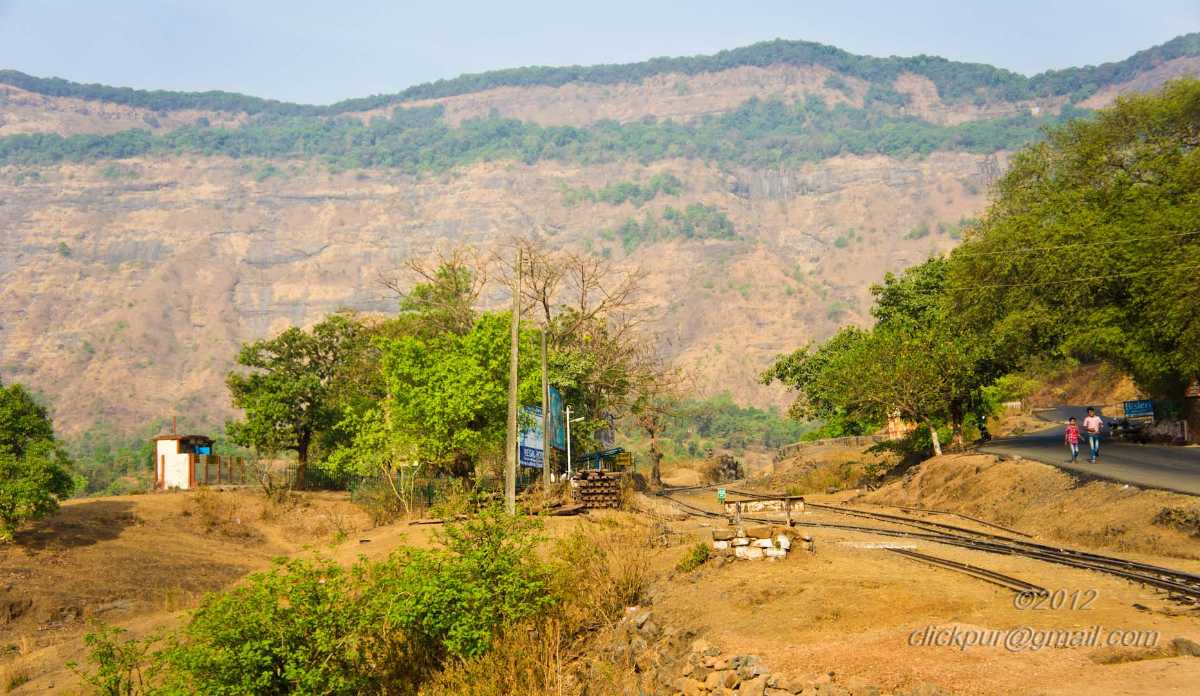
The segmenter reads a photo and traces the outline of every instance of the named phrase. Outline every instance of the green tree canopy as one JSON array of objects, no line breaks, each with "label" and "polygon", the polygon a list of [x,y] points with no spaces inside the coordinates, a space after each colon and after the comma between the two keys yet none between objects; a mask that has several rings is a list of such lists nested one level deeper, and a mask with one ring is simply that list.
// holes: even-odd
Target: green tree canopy
[{"label": "green tree canopy", "polygon": [[69,473],[70,461],[54,436],[53,425],[45,409],[20,385],[5,386],[0,383],[0,542],[10,541],[18,526],[23,522],[41,517],[57,509],[60,500],[69,496],[74,488],[74,481]]},{"label": "green tree canopy", "polygon": [[237,364],[252,369],[249,373],[233,372],[226,378],[234,406],[244,410],[246,419],[227,423],[227,433],[235,443],[264,452],[295,451],[298,457],[297,484],[303,485],[311,447],[320,434],[330,431],[340,419],[340,381],[370,344],[363,324],[351,317],[335,313],[306,331],[292,326],[274,338],[244,345],[239,354]]},{"label": "green tree canopy", "polygon": [[1200,81],[1188,79],[1171,83],[1158,94],[1124,97],[1089,120],[1076,121],[1050,132],[1046,142],[1021,152],[998,187],[996,201],[965,244],[953,253],[947,277],[953,310],[964,324],[988,328],[995,338],[997,360],[1012,368],[1029,356],[1062,356],[1108,360],[1130,373],[1141,387],[1161,396],[1179,397],[1188,379],[1200,373],[1200,213],[1200,143],[1196,125],[1200,120]]}]

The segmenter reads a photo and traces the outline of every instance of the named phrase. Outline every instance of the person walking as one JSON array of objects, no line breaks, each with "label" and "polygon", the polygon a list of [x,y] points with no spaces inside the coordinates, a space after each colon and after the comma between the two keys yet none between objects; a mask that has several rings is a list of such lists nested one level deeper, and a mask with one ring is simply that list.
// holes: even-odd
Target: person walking
[{"label": "person walking", "polygon": [[1089,463],[1095,463],[1099,454],[1101,437],[1104,426],[1103,420],[1096,413],[1094,407],[1088,407],[1087,412],[1087,416],[1082,423],[1086,432],[1090,449],[1090,454]]},{"label": "person walking", "polygon": [[1073,463],[1077,461],[1079,450],[1080,431],[1075,417],[1070,417],[1065,432],[1065,441],[1071,452],[1071,457],[1070,462]]}]

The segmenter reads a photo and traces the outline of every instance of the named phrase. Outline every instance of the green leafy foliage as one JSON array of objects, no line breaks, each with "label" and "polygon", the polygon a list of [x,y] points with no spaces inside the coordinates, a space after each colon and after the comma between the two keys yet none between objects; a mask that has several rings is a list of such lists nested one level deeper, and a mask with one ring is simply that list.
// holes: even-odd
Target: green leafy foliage
[{"label": "green leafy foliage", "polygon": [[226,430],[234,443],[266,453],[294,450],[298,456],[297,484],[303,485],[310,448],[321,434],[331,431],[340,418],[339,388],[354,371],[369,345],[364,327],[350,316],[334,314],[306,331],[292,326],[276,337],[244,345],[238,356],[237,364],[254,370],[248,373],[232,372],[226,378],[234,406],[244,410],[246,419],[227,423]]},{"label": "green leafy foliage", "polygon": [[559,86],[573,82],[600,84],[637,83],[654,76],[669,74],[692,75],[749,66],[766,67],[776,65],[819,66],[887,88],[904,72],[930,78],[943,99],[954,101],[979,95],[1012,100],[1041,96],[1069,95],[1078,100],[1107,85],[1123,82],[1170,59],[1200,54],[1200,34],[1186,34],[1119,62],[1047,72],[1030,78],[988,65],[956,62],[933,56],[879,58],[855,55],[831,46],[812,42],[778,39],[704,56],[653,59],[639,63],[556,67],[534,66],[463,75],[456,78],[413,86],[399,93],[351,99],[325,107],[294,104],[217,91],[195,93],[138,90],[94,84],[80,84],[57,78],[39,78],[12,70],[0,70],[0,82],[41,94],[107,101],[156,110],[205,110],[284,115],[328,115],[373,109],[399,102],[454,96],[500,87]]},{"label": "green leafy foliage", "polygon": [[[490,509],[466,521],[446,526],[442,548],[431,550],[402,549],[383,562],[360,561],[349,569],[327,560],[279,559],[270,571],[253,574],[235,588],[206,597],[180,633],[139,641],[125,639],[120,629],[101,627],[88,635],[90,671],[82,673],[88,683],[104,694],[415,694],[439,669],[486,655],[504,630],[551,617],[565,601],[565,572],[538,559],[534,547],[541,541],[537,521]],[[587,571],[605,560],[602,554],[571,571]],[[160,639],[166,645],[152,649]]]},{"label": "green leafy foliage", "polygon": [[781,415],[774,408],[766,410],[737,404],[729,393],[723,393],[704,399],[684,399],[669,412],[662,436],[664,440],[673,443],[676,456],[704,457],[710,449],[719,448],[739,450],[749,447],[775,448],[798,440],[805,429],[802,425]]},{"label": "green leafy foliage", "polygon": [[639,207],[661,194],[669,196],[678,196],[683,190],[682,181],[672,173],[661,173],[653,176],[644,184],[638,182],[622,181],[607,184],[598,191],[592,191],[587,185],[579,189],[563,186],[564,205],[573,206],[585,201],[607,203],[613,205],[619,205],[630,202]]},{"label": "green leafy foliage", "polygon": [[[507,421],[510,321],[509,313],[487,313],[480,315],[466,334],[447,333],[430,336],[406,335],[381,341],[382,358],[381,367],[387,393],[383,406],[387,426],[395,442],[408,450],[410,459],[428,463],[438,469],[461,476],[472,473],[483,455],[501,450]],[[535,332],[527,329],[521,332],[521,403],[540,403],[539,340]]]},{"label": "green leafy foliage", "polygon": [[0,385],[0,543],[10,541],[19,524],[42,517],[56,510],[60,501],[72,493],[76,484],[69,472],[71,464],[65,452],[55,439],[52,423],[45,409],[20,385]]},{"label": "green leafy foliage", "polygon": [[737,236],[732,223],[723,211],[715,207],[693,202],[681,211],[671,206],[666,207],[658,218],[648,212],[640,223],[632,218],[625,221],[614,233],[619,239],[627,254],[641,244],[659,240],[672,239],[735,239]]},{"label": "green leafy foliage", "polygon": [[1200,291],[1200,232],[1195,225],[1200,212],[1195,192],[1200,189],[1200,145],[1195,136],[1196,113],[1200,113],[1200,80],[1183,80],[1168,84],[1159,94],[1125,97],[1090,120],[1074,122],[1050,133],[1047,142],[1021,152],[997,189],[997,199],[982,221],[970,230],[966,243],[952,254],[948,278],[952,302],[964,325],[986,327],[997,345],[994,359],[1008,369],[1018,369],[1030,359],[1056,359],[1067,355],[1083,360],[1105,359],[1130,374],[1141,387],[1161,397],[1179,398],[1188,379],[1200,373],[1200,310],[1195,298]]},{"label": "green leafy foliage", "polygon": [[[513,160],[532,163],[543,160],[561,160],[587,164],[633,158],[643,162],[682,157],[757,166],[815,161],[843,154],[925,155],[941,149],[986,153],[1015,148],[1041,138],[1041,128],[1084,113],[1066,106],[1060,116],[1035,117],[1027,114],[942,127],[910,116],[898,116],[873,106],[860,110],[844,104],[829,108],[817,97],[790,104],[776,100],[751,99],[733,111],[681,123],[675,121],[619,123],[604,120],[588,127],[546,126],[495,116],[468,120],[453,129],[443,122],[441,106],[397,109],[390,118],[377,118],[366,124],[358,119],[263,115],[237,128],[186,126],[158,136],[141,129],[103,135],[19,134],[0,138],[0,164],[46,164],[128,158],[157,153],[244,157],[321,159],[338,168],[383,167],[412,172],[436,171],[480,161]],[[634,193],[614,189],[609,195],[617,199]]]},{"label": "green leafy foliage", "polygon": [[559,600],[549,591],[551,584],[550,568],[535,558],[534,550],[541,537],[536,533],[540,525],[535,519],[509,516],[493,507],[462,523],[447,526],[443,540],[446,550],[438,552],[412,552],[403,554],[374,569],[375,596],[387,599],[378,603],[383,621],[401,627],[439,658],[469,658],[484,654],[501,631],[547,610]]},{"label": "green leafy foliage", "polygon": [[711,554],[710,546],[704,542],[699,542],[692,546],[676,566],[677,571],[686,573],[697,569],[707,562]]}]

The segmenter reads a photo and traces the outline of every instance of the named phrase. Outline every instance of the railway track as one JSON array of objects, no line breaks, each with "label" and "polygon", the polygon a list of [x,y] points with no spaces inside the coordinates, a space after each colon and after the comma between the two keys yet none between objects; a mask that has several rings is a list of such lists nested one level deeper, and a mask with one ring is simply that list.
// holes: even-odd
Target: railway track
[{"label": "railway track", "polygon": [[[831,522],[795,521],[794,526],[837,529],[898,538],[914,539],[985,552],[1030,558],[1064,566],[1104,573],[1167,592],[1170,598],[1187,604],[1200,605],[1200,575],[1149,564],[1062,547],[1056,547],[1035,542],[947,524],[840,506],[805,502],[806,507],[823,512],[870,520],[910,529],[900,529]],[[710,518],[725,518],[724,514],[706,510],[676,499],[672,494],[680,491],[669,490],[660,494],[692,515]],[[778,497],[728,489],[751,500]],[[742,516],[744,520],[777,525],[781,520],[759,517]]]},{"label": "railway track", "polygon": [[1046,595],[1050,592],[1042,587],[1008,575],[977,566],[914,551],[909,549],[888,548],[887,551],[927,564],[963,573],[1002,587],[1018,593],[1029,593],[1039,595]]}]

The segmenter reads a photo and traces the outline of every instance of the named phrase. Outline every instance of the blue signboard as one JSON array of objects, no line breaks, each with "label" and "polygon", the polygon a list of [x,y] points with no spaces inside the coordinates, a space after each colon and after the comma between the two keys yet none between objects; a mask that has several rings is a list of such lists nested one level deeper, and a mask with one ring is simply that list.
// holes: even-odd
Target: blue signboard
[{"label": "blue signboard", "polygon": [[1133,400],[1124,402],[1124,414],[1126,418],[1153,418],[1154,414],[1154,402],[1151,400]]},{"label": "blue signboard", "polygon": [[541,468],[543,464],[544,447],[542,432],[542,410],[540,406],[523,406],[520,420],[520,431],[518,452],[520,465],[528,467]]},{"label": "blue signboard", "polygon": [[562,395],[555,387],[550,386],[548,403],[550,411],[549,422],[551,433],[550,443],[553,448],[565,450],[566,444],[564,418],[564,407]]}]

